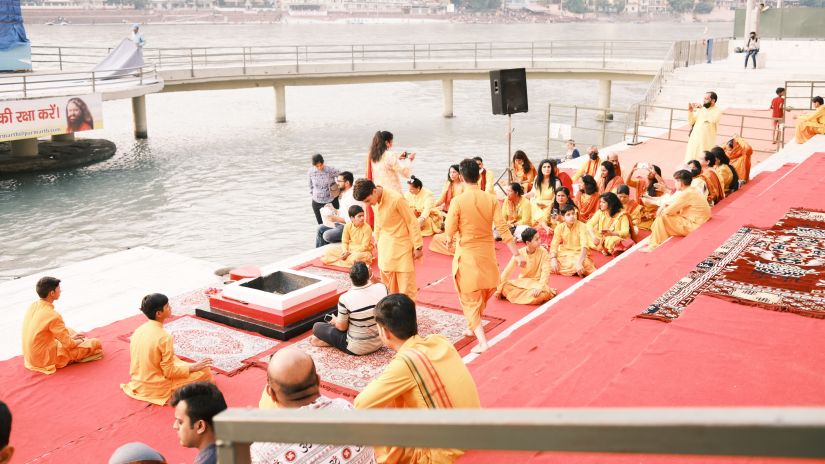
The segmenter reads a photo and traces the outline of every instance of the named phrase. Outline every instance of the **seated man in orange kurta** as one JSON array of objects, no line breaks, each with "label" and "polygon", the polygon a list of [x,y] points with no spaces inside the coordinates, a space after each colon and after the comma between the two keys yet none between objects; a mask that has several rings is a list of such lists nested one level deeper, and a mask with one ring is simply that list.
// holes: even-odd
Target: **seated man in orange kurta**
[{"label": "seated man in orange kurta", "polygon": [[[396,352],[384,371],[354,399],[355,409],[388,408],[409,408],[432,409],[455,408],[467,409],[481,407],[475,382],[459,354],[451,342],[439,334],[424,336],[418,335],[415,303],[404,294],[393,294],[385,297],[376,304],[375,314],[379,335],[384,345]],[[442,449],[383,447],[375,447],[375,453],[379,463],[406,464],[451,464],[464,453],[459,449]],[[471,183],[480,194],[476,180]]]},{"label": "seated man in orange kurta", "polygon": [[817,134],[825,134],[825,102],[821,96],[816,96],[811,99],[813,107],[815,111],[798,116],[796,120],[796,128],[795,139],[798,144],[804,143]]},{"label": "seated man in orange kurta", "polygon": [[685,170],[680,170],[673,174],[677,191],[673,196],[670,204],[660,209],[651,228],[652,233],[650,238],[648,251],[660,245],[671,236],[686,236],[711,218],[711,209],[703,195],[695,189],[691,188],[692,174]]},{"label": "seated man in orange kurta", "polygon": [[103,358],[101,342],[95,338],[88,338],[66,327],[60,314],[56,312],[53,303],[61,296],[60,280],[53,277],[43,277],[36,283],[36,291],[40,299],[30,305],[24,318],[22,333],[24,366],[33,371],[51,374],[71,363],[88,362]]},{"label": "seated man in orange kurta", "polygon": [[200,381],[212,381],[211,366],[212,360],[207,358],[194,363],[188,363],[181,360],[174,354],[173,337],[163,329],[163,324],[172,314],[166,295],[155,293],[142,298],[141,311],[150,319],[135,330],[130,341],[130,373],[131,379],[128,384],[121,384],[121,388],[130,397],[162,406],[168,402],[176,389],[187,384]]}]

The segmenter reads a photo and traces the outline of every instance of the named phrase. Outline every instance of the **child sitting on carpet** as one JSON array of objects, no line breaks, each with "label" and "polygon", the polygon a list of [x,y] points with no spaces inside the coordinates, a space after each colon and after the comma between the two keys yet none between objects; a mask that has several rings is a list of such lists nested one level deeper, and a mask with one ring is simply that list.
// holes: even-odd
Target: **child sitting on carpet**
[{"label": "child sitting on carpet", "polygon": [[351,205],[348,210],[351,221],[344,226],[341,245],[332,246],[326,251],[325,255],[321,257],[321,261],[325,264],[349,269],[355,262],[360,261],[370,265],[373,260],[373,241],[372,237],[373,233],[372,229],[365,221],[365,214],[363,208],[358,205]]},{"label": "child sitting on carpet", "polygon": [[567,204],[561,207],[561,212],[565,221],[558,225],[554,232],[550,248],[550,271],[561,275],[570,276],[576,275],[583,278],[596,270],[594,264],[589,255],[590,241],[586,224],[578,220],[579,215],[577,209],[571,204]]},{"label": "child sitting on carpet", "polygon": [[511,259],[501,274],[499,287],[494,295],[499,298],[506,299],[514,304],[539,305],[553,298],[556,294],[556,290],[547,285],[550,273],[550,260],[548,251],[541,246],[541,239],[535,228],[526,228],[521,235],[521,239],[527,246],[519,250],[519,254],[526,259],[526,265],[520,270],[519,277],[515,279],[509,279],[509,276],[516,265],[515,257]]}]

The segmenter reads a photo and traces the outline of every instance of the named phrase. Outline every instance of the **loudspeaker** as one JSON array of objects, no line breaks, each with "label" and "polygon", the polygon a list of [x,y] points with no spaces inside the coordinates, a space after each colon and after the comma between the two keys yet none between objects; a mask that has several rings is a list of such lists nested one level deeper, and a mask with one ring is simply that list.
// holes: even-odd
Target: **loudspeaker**
[{"label": "loudspeaker", "polygon": [[490,78],[492,105],[492,110],[493,114],[498,114],[509,115],[515,113],[519,113],[528,112],[528,102],[526,82],[526,72],[524,68],[506,69],[490,71]]}]

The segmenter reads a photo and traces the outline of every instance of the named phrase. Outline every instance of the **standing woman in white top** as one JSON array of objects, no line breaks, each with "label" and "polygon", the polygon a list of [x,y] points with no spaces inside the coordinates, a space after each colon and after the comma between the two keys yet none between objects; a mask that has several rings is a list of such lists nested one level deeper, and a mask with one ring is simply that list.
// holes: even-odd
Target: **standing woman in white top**
[{"label": "standing woman in white top", "polygon": [[404,152],[398,155],[392,151],[393,141],[393,137],[392,133],[385,131],[377,131],[370,146],[369,155],[368,177],[377,185],[403,194],[401,187],[401,177],[406,181],[411,175],[412,162],[415,158],[415,153],[410,153]]},{"label": "standing woman in white top", "polygon": [[[377,131],[372,140],[368,155],[366,175],[375,185],[395,191],[403,195],[400,178],[408,179],[411,175],[412,162],[416,154],[404,152],[399,155],[392,151],[393,141],[393,134],[387,131]],[[366,222],[374,228],[374,221],[372,208],[366,208]]]}]

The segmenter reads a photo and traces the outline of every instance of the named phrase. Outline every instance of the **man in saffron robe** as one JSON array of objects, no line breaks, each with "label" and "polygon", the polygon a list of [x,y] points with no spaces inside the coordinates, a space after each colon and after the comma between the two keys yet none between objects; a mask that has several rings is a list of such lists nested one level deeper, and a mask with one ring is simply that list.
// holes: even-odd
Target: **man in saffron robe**
[{"label": "man in saffron robe", "polygon": [[700,160],[704,152],[709,150],[715,146],[718,126],[722,114],[717,105],[717,93],[710,91],[705,94],[703,104],[699,105],[692,103],[688,104],[688,121],[692,127],[685,153],[684,164],[693,159]]},{"label": "man in saffron robe", "polygon": [[142,299],[141,310],[149,320],[135,330],[130,341],[130,383],[121,385],[121,389],[129,396],[135,399],[162,406],[168,402],[176,389],[188,384],[201,381],[212,381],[211,366],[212,360],[207,358],[194,363],[187,363],[178,358],[174,353],[173,337],[163,329],[164,322],[172,316],[171,308],[165,295],[155,293],[148,295]]},{"label": "man in saffron robe", "polygon": [[375,235],[377,243],[378,265],[383,283],[388,287],[390,293],[403,293],[415,300],[417,292],[414,261],[423,257],[423,241],[419,225],[407,202],[400,193],[376,185],[368,179],[358,179],[353,188],[356,201],[362,201],[368,206],[373,206],[375,213]]},{"label": "man in saffron robe", "polygon": [[622,172],[619,160],[618,153],[609,153],[606,158],[614,167],[614,171],[616,176],[622,177]]},{"label": "man in saffron robe", "polygon": [[825,105],[823,105],[823,99],[820,95],[811,99],[815,111],[797,117],[795,139],[798,144],[804,143],[817,134],[825,134]]},{"label": "man in saffron robe", "polygon": [[[465,159],[460,164],[461,173],[468,186],[464,193],[455,199],[450,207],[445,226],[446,242],[450,243],[455,235],[461,236],[453,258],[452,271],[455,287],[468,325],[467,336],[475,335],[479,343],[472,351],[478,353],[487,350],[487,342],[481,322],[481,317],[488,301],[497,289],[499,272],[495,252],[495,241],[492,231],[494,225],[496,230],[521,267],[524,263],[524,258],[520,256],[514,243],[513,236],[501,215],[496,198],[479,190],[477,186],[479,174],[478,166],[471,159]],[[520,188],[520,184],[514,183],[513,187]]]},{"label": "man in saffron robe", "polygon": [[95,338],[88,338],[66,327],[60,314],[55,310],[54,303],[61,295],[60,280],[53,277],[43,277],[36,283],[36,291],[40,299],[36,302],[32,303],[25,314],[22,331],[24,366],[28,369],[46,374],[51,374],[71,363],[88,362],[103,358],[103,351],[100,341]]},{"label": "man in saffron robe", "polygon": [[[384,345],[397,352],[383,372],[365,388],[354,400],[355,409],[386,408],[427,408],[431,409],[452,408],[480,408],[480,403],[475,383],[461,357],[451,342],[439,334],[419,337],[414,302],[402,293],[385,296],[377,305],[375,311],[379,334]],[[375,447],[375,453],[379,463],[407,464],[452,464],[464,452],[457,449],[427,449],[421,448]],[[491,197],[477,189],[477,178],[471,182],[476,188],[468,191],[487,197]]]},{"label": "man in saffron robe", "polygon": [[695,189],[690,188],[692,174],[685,170],[680,170],[673,174],[677,191],[673,196],[669,205],[660,209],[658,215],[651,228],[652,232],[649,243],[649,249],[655,248],[662,244],[666,239],[672,236],[686,236],[711,218],[711,210],[705,197]]},{"label": "man in saffron robe", "polygon": [[482,158],[477,156],[473,158],[476,162],[480,169],[479,186],[481,191],[485,191],[492,194],[495,194],[494,187],[495,181],[493,173],[492,173],[484,167]]}]

